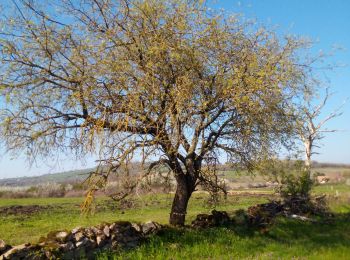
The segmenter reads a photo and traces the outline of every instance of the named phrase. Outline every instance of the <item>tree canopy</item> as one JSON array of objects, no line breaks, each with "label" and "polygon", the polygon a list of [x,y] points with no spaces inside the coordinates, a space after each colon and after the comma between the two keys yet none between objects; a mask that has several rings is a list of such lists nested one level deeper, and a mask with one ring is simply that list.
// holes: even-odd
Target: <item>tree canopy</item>
[{"label": "tree canopy", "polygon": [[99,154],[102,164],[111,170],[99,173],[103,180],[108,180],[107,174],[135,159],[140,160],[146,164],[144,175],[148,173],[157,165],[164,165],[171,170],[177,182],[177,188],[170,217],[170,224],[184,224],[188,199],[199,184],[215,185],[211,177],[210,165],[212,161],[226,158],[231,162],[250,167],[263,155],[274,153],[278,146],[288,141],[293,129],[293,111],[295,102],[302,92],[309,75],[308,65],[300,54],[308,43],[292,36],[280,37],[275,32],[256,25],[241,22],[238,17],[210,10],[203,1],[187,0],[83,0],[41,1],[13,0],[15,11],[6,13],[2,22],[4,28],[0,35],[0,92],[4,102],[1,109],[1,137],[7,149],[16,152],[25,150],[30,157],[40,156],[49,157],[62,152],[73,153],[79,157],[91,152]]}]

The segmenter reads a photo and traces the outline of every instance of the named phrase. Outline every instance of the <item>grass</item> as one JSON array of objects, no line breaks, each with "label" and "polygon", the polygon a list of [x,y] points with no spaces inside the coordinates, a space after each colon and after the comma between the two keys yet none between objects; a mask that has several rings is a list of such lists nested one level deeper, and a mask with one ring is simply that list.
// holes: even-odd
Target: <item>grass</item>
[{"label": "grass", "polygon": [[[151,220],[164,224],[168,223],[169,211],[172,199],[172,195],[159,194],[157,195],[147,195],[135,201],[136,205],[134,209],[122,210],[116,209],[114,204],[109,200],[103,198],[99,198],[96,203],[95,214],[87,216],[81,214],[80,205],[84,199],[80,198],[40,198],[18,199],[0,199],[0,207],[5,207],[17,205],[22,205],[26,206],[31,205],[49,205],[53,207],[49,210],[45,210],[33,215],[0,215],[0,238],[11,244],[19,244],[27,242],[36,242],[41,236],[45,236],[49,232],[55,230],[72,229],[78,226],[90,226],[99,224],[102,222],[112,222],[120,220],[125,220],[137,222],[143,222]],[[241,208],[246,208],[253,204],[265,202],[265,197],[252,196],[248,197],[244,196],[230,196],[227,201],[216,207],[220,210],[232,211]],[[191,222],[197,214],[210,211],[210,208],[205,208],[204,205],[207,198],[205,194],[195,194],[190,201],[187,219],[187,223]]]},{"label": "grass", "polygon": [[104,253],[99,255],[98,259],[200,259],[349,259],[350,251],[350,228],[348,224],[349,219],[344,216],[338,216],[337,221],[332,224],[322,224],[316,225],[293,220],[279,219],[267,234],[262,234],[253,230],[245,230],[238,227],[228,228],[214,228],[201,231],[171,229],[158,236],[151,238],[149,242],[136,249],[128,251],[122,251],[118,254],[114,253]]},{"label": "grass", "polygon": [[[278,219],[275,225],[265,234],[239,226],[234,226],[230,228],[216,228],[200,231],[185,229],[170,229],[159,236],[152,237],[149,242],[134,250],[110,253],[106,252],[100,254],[98,259],[258,259],[349,259],[350,253],[350,187],[344,184],[315,186],[314,194],[327,193],[332,200],[330,204],[332,210],[338,214],[335,220],[332,224],[323,223],[311,224],[288,219]],[[99,198],[96,203],[95,214],[89,216],[81,215],[79,206],[83,198],[0,199],[0,208],[16,205],[49,205],[53,208],[30,215],[0,215],[0,238],[13,245],[28,242],[36,242],[41,237],[54,230],[72,229],[77,226],[90,226],[105,222],[111,222],[122,220],[141,222],[152,220],[165,224],[168,222],[169,211],[173,195],[158,194],[139,197],[134,202],[135,208],[120,210],[111,201],[104,198]],[[231,213],[237,209],[268,201],[267,195],[232,195],[217,207],[218,210],[225,210]],[[196,193],[190,201],[187,218],[187,225],[191,222],[197,214],[210,212],[210,208],[206,207],[207,194]]]}]

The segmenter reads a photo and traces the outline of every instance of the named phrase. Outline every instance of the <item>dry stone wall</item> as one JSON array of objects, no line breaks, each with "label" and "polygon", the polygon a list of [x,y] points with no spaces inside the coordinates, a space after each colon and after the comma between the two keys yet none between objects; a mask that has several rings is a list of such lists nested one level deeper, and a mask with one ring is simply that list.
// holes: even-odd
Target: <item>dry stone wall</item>
[{"label": "dry stone wall", "polygon": [[142,224],[132,223],[126,221],[109,224],[102,224],[97,226],[85,228],[77,227],[70,231],[64,230],[49,233],[46,237],[41,238],[38,244],[30,244],[30,243],[14,246],[7,245],[4,241],[0,240],[0,260],[11,259],[17,260],[24,259],[40,260],[43,259],[79,259],[84,258],[91,259],[95,259],[96,253],[102,250],[113,250],[136,247],[146,239],[149,235],[157,233],[162,229],[161,225],[155,222],[149,222]]}]

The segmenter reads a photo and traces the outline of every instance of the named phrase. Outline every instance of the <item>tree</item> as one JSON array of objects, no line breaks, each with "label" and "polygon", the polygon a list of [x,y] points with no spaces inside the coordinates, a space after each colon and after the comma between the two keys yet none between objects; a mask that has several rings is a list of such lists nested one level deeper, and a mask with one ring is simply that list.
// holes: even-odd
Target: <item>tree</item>
[{"label": "tree", "polygon": [[[6,25],[1,33],[0,46],[1,60],[0,85],[4,103],[1,113],[2,138],[7,149],[16,153],[25,150],[30,158],[55,156],[59,153],[75,154],[79,158],[90,152],[96,152],[100,157],[101,171],[95,172],[89,195],[105,184],[110,174],[127,168],[128,164],[135,158],[143,161],[145,176],[161,164],[171,170],[177,185],[170,216],[170,224],[184,225],[188,201],[198,185],[215,186],[215,162],[226,156],[229,161],[251,169],[262,155],[273,154],[276,148],[288,141],[293,129],[292,111],[295,98],[302,95],[301,84],[309,73],[297,52],[309,43],[293,37],[280,38],[272,31],[242,23],[233,16],[211,11],[200,1],[191,0],[151,1],[131,0],[77,0],[49,1],[43,6],[39,5],[40,1],[14,0],[17,12],[8,14],[2,22]],[[129,189],[134,189],[136,182],[127,184]]]},{"label": "tree", "polygon": [[315,99],[307,95],[305,100],[304,98],[304,103],[299,107],[296,124],[297,123],[296,129],[299,136],[304,145],[305,163],[306,168],[309,169],[311,168],[311,159],[312,155],[318,153],[313,150],[319,147],[316,143],[324,138],[324,134],[339,131],[335,129],[325,129],[324,126],[327,122],[334,118],[342,115],[341,109],[342,105],[329,114],[324,117],[325,118],[320,118],[324,108],[330,96],[329,89],[330,88],[326,88],[325,94],[318,104],[315,105]]}]

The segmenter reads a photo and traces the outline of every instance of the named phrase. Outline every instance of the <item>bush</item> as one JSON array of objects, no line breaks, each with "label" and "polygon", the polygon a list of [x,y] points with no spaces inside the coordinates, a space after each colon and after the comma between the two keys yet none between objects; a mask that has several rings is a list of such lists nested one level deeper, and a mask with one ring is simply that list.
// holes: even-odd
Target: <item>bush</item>
[{"label": "bush", "polygon": [[310,170],[306,168],[303,161],[297,160],[272,160],[264,162],[260,167],[261,172],[271,180],[280,183],[276,191],[282,198],[286,213],[291,214],[304,214],[323,215],[328,212],[326,197],[324,196],[313,198],[311,194],[312,189],[315,184],[315,180],[311,175]]},{"label": "bush", "polygon": [[285,176],[285,178],[282,183],[282,185],[280,188],[280,193],[282,197],[282,198],[286,199],[291,198],[300,198],[309,199],[310,197],[311,190],[315,182],[311,179],[310,175],[310,171],[306,170],[302,170],[299,175],[295,175],[291,174]]}]

